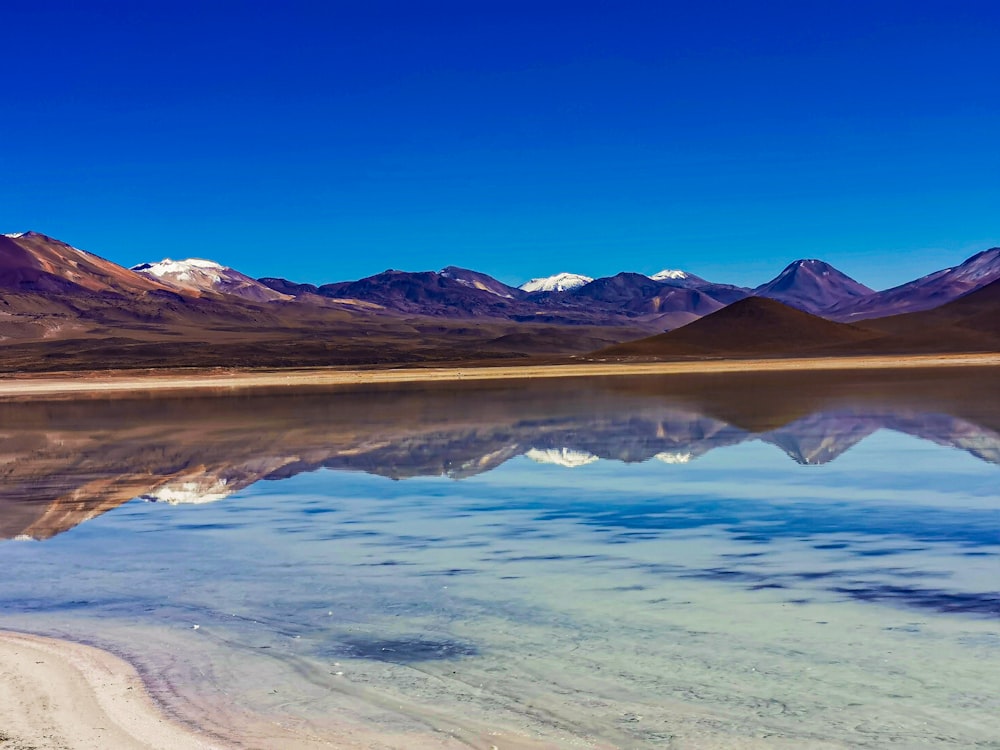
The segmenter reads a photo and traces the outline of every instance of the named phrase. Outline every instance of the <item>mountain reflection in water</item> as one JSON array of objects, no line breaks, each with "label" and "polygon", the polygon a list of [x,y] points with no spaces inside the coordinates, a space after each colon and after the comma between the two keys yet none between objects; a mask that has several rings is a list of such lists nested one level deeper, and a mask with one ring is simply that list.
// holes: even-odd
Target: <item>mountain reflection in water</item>
[{"label": "mountain reflection in water", "polygon": [[717,449],[757,440],[777,447],[799,464],[817,466],[829,463],[877,431],[890,430],[963,451],[985,462],[1000,463],[1000,395],[994,371],[972,371],[958,373],[788,374],[547,380],[437,387],[405,387],[190,398],[164,398],[0,404],[0,537],[46,539],[137,497],[173,504],[219,500],[260,480],[277,480],[324,468],[365,472],[395,479],[423,476],[468,477],[490,471],[517,456],[573,469],[600,460],[685,464]]}]

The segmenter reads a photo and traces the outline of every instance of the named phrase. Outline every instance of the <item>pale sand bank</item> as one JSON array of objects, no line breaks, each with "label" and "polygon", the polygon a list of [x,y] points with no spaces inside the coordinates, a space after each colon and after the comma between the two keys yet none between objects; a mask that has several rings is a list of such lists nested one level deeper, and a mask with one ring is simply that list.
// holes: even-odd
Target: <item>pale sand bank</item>
[{"label": "pale sand bank", "polygon": [[129,392],[154,392],[221,389],[249,389],[322,386],[547,378],[762,372],[867,370],[1000,366],[1000,353],[985,354],[843,357],[779,359],[718,360],[642,363],[599,363],[548,365],[472,366],[353,370],[329,368],[260,371],[240,370],[204,373],[158,371],[151,373],[69,373],[16,376],[0,379],[0,398],[47,397]]},{"label": "pale sand bank", "polygon": [[175,750],[179,748],[206,750],[224,747],[166,719],[148,695],[138,674],[129,664],[106,652],[76,643],[0,631],[0,746],[6,750],[57,748],[61,750]]},{"label": "pale sand bank", "polygon": [[387,728],[370,728],[346,721],[334,721],[335,726],[322,729],[269,720],[228,706],[202,707],[213,738],[168,719],[150,696],[139,674],[129,663],[101,649],[69,641],[0,630],[0,749],[5,750],[233,750],[247,748],[258,750],[440,750],[488,750],[556,750],[554,745],[446,721],[444,728],[405,733]]}]

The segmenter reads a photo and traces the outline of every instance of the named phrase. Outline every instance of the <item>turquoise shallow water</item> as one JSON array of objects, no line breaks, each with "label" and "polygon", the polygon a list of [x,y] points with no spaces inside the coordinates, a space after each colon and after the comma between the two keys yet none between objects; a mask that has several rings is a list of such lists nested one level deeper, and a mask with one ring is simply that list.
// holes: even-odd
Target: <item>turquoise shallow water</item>
[{"label": "turquoise shallow water", "polygon": [[165,400],[1,405],[3,458],[0,626],[69,637],[110,648],[136,662],[161,702],[182,719],[231,735],[241,716],[267,717],[294,732],[333,738],[345,723],[383,734],[389,746],[405,746],[407,737],[454,737],[473,746],[732,747],[1000,747],[1000,404],[994,372],[941,376],[933,374],[608,380],[434,389],[389,389]]}]

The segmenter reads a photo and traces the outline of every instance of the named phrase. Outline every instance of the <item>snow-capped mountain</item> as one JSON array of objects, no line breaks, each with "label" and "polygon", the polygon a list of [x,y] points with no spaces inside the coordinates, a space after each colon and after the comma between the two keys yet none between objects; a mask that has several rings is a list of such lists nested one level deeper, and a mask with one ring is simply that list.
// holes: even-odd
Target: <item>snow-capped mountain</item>
[{"label": "snow-capped mountain", "polygon": [[548,277],[534,278],[523,284],[519,287],[522,291],[530,293],[541,292],[564,292],[584,286],[592,282],[594,278],[578,274],[563,272]]},{"label": "snow-capped mountain", "polygon": [[648,277],[656,281],[679,280],[687,279],[690,275],[685,272],[680,270],[670,269],[664,269]]},{"label": "snow-capped mountain", "polygon": [[141,275],[175,288],[183,293],[200,295],[205,292],[228,294],[259,302],[289,299],[288,295],[283,294],[233,269],[210,260],[194,258],[177,261],[168,258],[156,263],[146,263],[134,266],[131,270]]},{"label": "snow-capped mountain", "polygon": [[757,296],[769,298],[810,313],[819,314],[835,306],[852,303],[874,294],[874,290],[858,282],[827,263],[813,259],[804,259],[792,262],[774,279],[756,288],[754,292]]}]

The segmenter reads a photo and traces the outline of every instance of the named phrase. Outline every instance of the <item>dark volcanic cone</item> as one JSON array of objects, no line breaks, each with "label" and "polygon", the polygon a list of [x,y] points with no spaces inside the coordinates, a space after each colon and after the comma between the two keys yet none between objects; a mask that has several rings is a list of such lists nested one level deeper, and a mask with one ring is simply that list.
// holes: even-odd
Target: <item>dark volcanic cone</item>
[{"label": "dark volcanic cone", "polygon": [[703,356],[718,357],[752,355],[770,356],[791,354],[820,353],[825,349],[878,338],[879,334],[870,330],[829,321],[769,299],[751,296],[674,331],[606,348],[595,353],[596,357],[644,357]]}]

